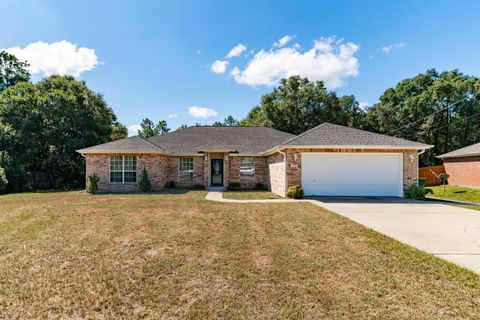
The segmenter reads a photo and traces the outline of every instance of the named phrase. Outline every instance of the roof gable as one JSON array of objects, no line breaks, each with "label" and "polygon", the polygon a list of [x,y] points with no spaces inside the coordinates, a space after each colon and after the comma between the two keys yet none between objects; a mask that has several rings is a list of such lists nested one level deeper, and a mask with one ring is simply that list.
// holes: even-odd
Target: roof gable
[{"label": "roof gable", "polygon": [[329,123],[326,122],[305,132],[283,143],[282,146],[320,146],[343,147],[388,147],[411,148],[424,149],[429,148],[432,146],[424,144],[390,136],[353,128]]}]

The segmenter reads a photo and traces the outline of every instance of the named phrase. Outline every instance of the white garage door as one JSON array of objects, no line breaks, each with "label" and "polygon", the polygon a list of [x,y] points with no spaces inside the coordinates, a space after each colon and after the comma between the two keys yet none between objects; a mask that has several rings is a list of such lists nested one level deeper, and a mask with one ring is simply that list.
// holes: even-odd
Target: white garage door
[{"label": "white garage door", "polygon": [[392,196],[399,197],[403,196],[402,185],[403,166],[401,154],[391,153],[302,153],[302,184],[306,195],[337,196]]}]

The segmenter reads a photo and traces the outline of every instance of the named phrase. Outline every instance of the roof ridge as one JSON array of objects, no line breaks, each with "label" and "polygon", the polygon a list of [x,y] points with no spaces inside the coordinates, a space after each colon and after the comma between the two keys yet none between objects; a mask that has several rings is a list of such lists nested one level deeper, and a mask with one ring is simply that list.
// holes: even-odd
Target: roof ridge
[{"label": "roof ridge", "polygon": [[312,128],[298,135],[296,135],[293,137],[283,142],[280,145],[284,144],[289,143],[296,140],[296,139],[301,137],[322,126],[326,124],[331,124],[327,122],[323,122],[323,123]]},{"label": "roof ridge", "polygon": [[141,136],[135,135],[137,136],[133,136],[147,143],[156,148],[160,151],[164,151],[163,148],[162,148],[147,140],[147,138],[139,137]]}]

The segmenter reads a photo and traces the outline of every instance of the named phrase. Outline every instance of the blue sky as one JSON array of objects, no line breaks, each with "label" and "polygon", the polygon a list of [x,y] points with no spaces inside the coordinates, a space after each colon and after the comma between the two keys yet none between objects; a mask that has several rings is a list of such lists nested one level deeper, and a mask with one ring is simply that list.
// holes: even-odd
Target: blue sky
[{"label": "blue sky", "polygon": [[[138,124],[144,116],[156,121],[164,118],[173,130],[181,124],[210,123],[230,115],[240,120],[282,76],[294,73],[326,81],[328,86],[340,94],[354,94],[361,103],[374,104],[385,89],[403,79],[432,68],[442,71],[458,68],[464,73],[480,76],[479,51],[480,1],[236,1],[72,1],[38,1],[2,0],[0,13],[3,29],[0,35],[0,47],[29,59],[32,65],[33,81],[52,73],[72,74],[85,81],[90,88],[103,94],[121,122],[129,127]],[[238,50],[227,54],[240,43]],[[283,37],[285,43],[277,43]]]}]

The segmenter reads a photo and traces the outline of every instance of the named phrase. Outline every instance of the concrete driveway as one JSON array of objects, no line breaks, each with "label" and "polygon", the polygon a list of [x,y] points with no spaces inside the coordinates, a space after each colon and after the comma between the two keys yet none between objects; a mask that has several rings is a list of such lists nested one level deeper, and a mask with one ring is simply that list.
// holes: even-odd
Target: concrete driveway
[{"label": "concrete driveway", "polygon": [[461,208],[450,205],[433,202],[413,201],[391,198],[314,198],[321,202],[321,206],[395,239],[444,259],[460,265],[480,274],[480,211]]}]

